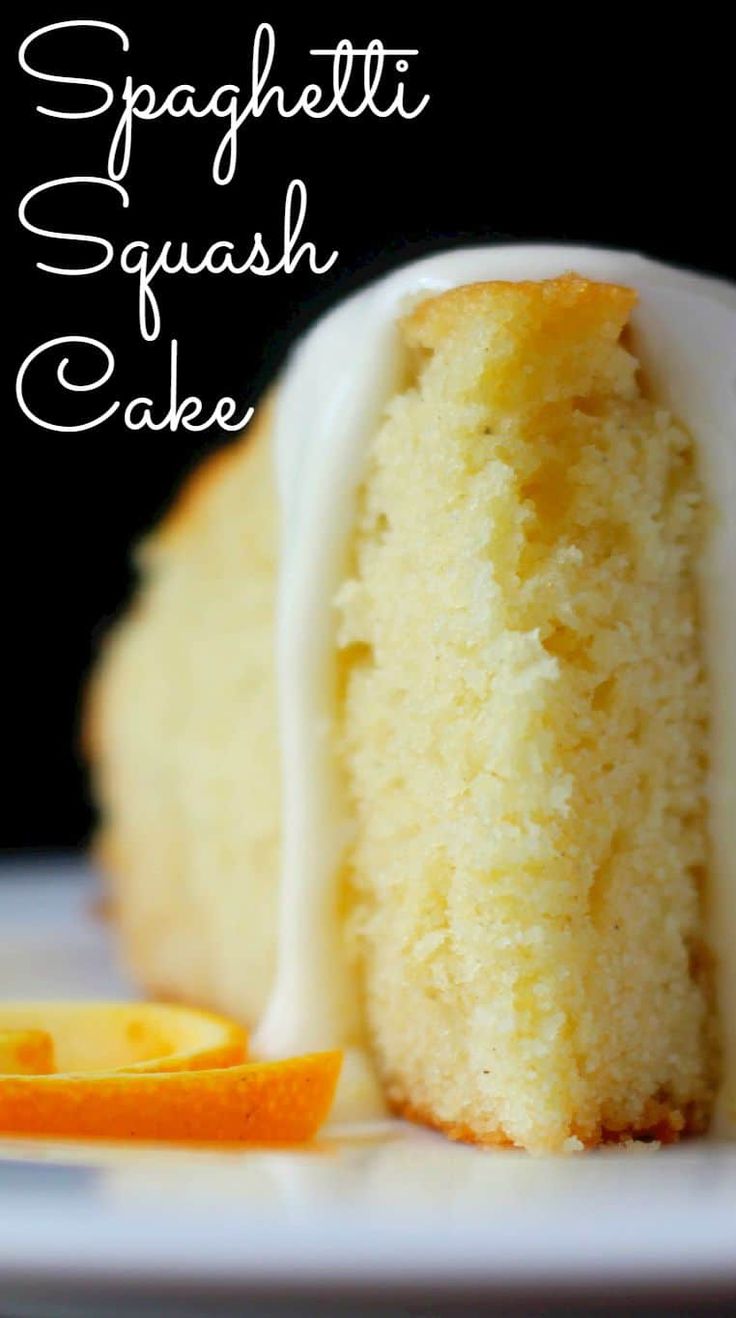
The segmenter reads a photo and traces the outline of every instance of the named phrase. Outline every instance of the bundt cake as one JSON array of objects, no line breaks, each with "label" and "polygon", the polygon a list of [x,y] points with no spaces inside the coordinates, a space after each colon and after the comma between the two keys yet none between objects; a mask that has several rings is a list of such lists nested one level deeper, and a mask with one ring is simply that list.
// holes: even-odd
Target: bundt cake
[{"label": "bundt cake", "polygon": [[734,971],[724,931],[736,929],[733,859],[723,835],[733,786],[732,716],[723,703],[734,653],[732,621],[713,646],[709,615],[732,535],[712,514],[734,453],[723,381],[733,304],[723,287],[625,254],[542,248],[459,251],[407,266],[345,302],[307,334],[247,432],[200,468],[140,553],[141,583],[134,605],[108,638],[88,698],[87,738],[101,815],[97,852],[112,878],[115,915],[132,968],[151,992],[219,1007],[255,1028],[255,1048],[268,1055],[340,1044],[348,1053],[342,1111],[372,1112],[378,1091],[395,1112],[472,1141],[558,1151],[643,1135],[667,1139],[706,1128],[724,1066],[726,1105],[733,1104]]}]

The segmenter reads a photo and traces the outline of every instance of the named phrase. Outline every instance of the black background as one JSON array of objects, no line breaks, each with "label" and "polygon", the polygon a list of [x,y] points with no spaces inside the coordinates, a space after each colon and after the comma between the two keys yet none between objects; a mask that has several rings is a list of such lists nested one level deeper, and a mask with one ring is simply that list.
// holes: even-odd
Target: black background
[{"label": "black background", "polygon": [[[179,339],[182,389],[211,405],[223,394],[254,403],[295,333],[340,293],[394,263],[434,248],[481,239],[570,240],[635,248],[675,262],[733,276],[733,114],[728,78],[718,66],[730,43],[703,9],[682,28],[672,9],[649,36],[633,10],[538,11],[531,7],[445,6],[434,20],[425,6],[354,5],[333,19],[326,8],[267,4],[180,6],[27,4],[14,24],[6,20],[11,151],[5,274],[18,283],[10,314],[3,498],[5,758],[9,780],[3,791],[0,845],[6,850],[68,846],[84,840],[91,820],[77,744],[79,694],[102,630],[130,589],[129,546],[156,519],[181,474],[218,442],[216,433],[128,431],[117,418],[87,433],[65,435],[42,430],[23,417],[13,398],[15,372],[31,349],[57,336],[81,334],[104,341],[116,356],[115,376],[102,394],[62,398],[48,361],[29,378],[28,398],[39,413],[67,423],[143,393],[166,405],[169,339]],[[220,83],[249,84],[253,33],[261,20],[275,24],[278,46],[274,78],[296,94],[315,75],[308,49],[379,37],[388,45],[420,48],[407,81],[414,100],[428,90],[432,103],[418,120],[278,119],[272,112],[242,128],[237,178],[226,189],[214,185],[210,165],[223,124],[212,119],[136,123],[126,212],[109,189],[74,188],[39,199],[32,214],[36,224],[105,236],[120,250],[128,240],[190,240],[194,256],[219,238],[250,248],[251,233],[261,229],[277,254],[284,194],[292,177],[308,183],[309,211],[305,231],[323,258],[336,247],[340,258],[328,275],[226,276],[162,276],[156,281],[163,323],[159,341],[145,345],[138,332],[135,282],[113,266],[95,276],[73,279],[38,272],[35,262],[73,264],[72,248],[22,231],[14,212],[26,191],[49,178],[102,175],[119,104],[97,119],[69,121],[40,116],[33,107],[80,108],[87,93],[41,83],[20,71],[16,52],[23,37],[46,23],[81,17],[114,21],[129,33],[129,54],[110,33],[61,32],[36,43],[30,61],[53,72],[105,79],[119,93],[126,75],[153,85],[161,97],[177,83],[192,82],[205,100]],[[77,379],[99,364],[78,358]]]}]

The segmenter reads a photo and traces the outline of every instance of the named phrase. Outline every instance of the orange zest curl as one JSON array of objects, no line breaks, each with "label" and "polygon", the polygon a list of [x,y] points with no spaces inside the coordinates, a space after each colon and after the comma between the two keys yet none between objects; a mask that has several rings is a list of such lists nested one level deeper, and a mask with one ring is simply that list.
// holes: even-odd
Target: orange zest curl
[{"label": "orange zest curl", "polygon": [[247,1038],[240,1025],[211,1013],[167,1004],[81,1003],[0,1004],[0,1135],[246,1143],[294,1143],[312,1139],[331,1109],[341,1065],[340,1052],[326,1052],[274,1062],[247,1062]]}]

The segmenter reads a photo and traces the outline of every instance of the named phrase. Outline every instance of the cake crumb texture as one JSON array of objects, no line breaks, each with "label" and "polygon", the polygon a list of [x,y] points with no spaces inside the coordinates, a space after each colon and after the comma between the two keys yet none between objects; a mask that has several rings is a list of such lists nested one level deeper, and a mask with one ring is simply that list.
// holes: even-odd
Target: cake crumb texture
[{"label": "cake crumb texture", "polygon": [[273,656],[277,526],[270,440],[270,407],[266,404],[242,438],[221,449],[195,472],[164,522],[140,549],[141,583],[133,606],[108,637],[87,699],[86,738],[102,820],[96,849],[111,879],[115,914],[131,968],[155,995],[209,1005],[254,1025],[264,1007],[274,972],[281,815]]},{"label": "cake crumb texture", "polygon": [[712,1095],[711,1016],[702,940],[701,892],[708,862],[705,802],[707,698],[699,647],[696,565],[704,520],[691,438],[640,385],[637,360],[621,339],[636,297],[631,290],[568,276],[538,284],[474,284],[422,302],[402,324],[411,385],[392,401],[368,455],[349,572],[339,594],[341,665],[341,752],[356,821],[348,885],[351,936],[361,972],[369,1024],[388,1094],[396,1108],[465,1138],[547,1151],[643,1135],[665,1139],[705,1125]]}]

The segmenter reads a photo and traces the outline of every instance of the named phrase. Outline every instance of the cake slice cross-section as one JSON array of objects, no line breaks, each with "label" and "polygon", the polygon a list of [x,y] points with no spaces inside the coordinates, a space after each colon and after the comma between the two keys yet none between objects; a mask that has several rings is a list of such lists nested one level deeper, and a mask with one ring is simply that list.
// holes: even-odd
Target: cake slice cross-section
[{"label": "cake slice cross-section", "polygon": [[644,1136],[666,1141],[707,1128],[719,1079],[719,1036],[706,908],[718,880],[708,773],[717,726],[705,634],[701,567],[711,529],[698,437],[667,408],[631,319],[638,293],[617,268],[639,258],[610,259],[610,277],[486,278],[488,267],[545,265],[534,248],[504,258],[484,250],[432,259],[357,296],[311,331],[248,432],[201,470],[145,548],[138,600],[110,635],[93,682],[86,731],[101,814],[99,842],[128,956],[142,982],[160,994],[213,1006],[244,1019],[265,1055],[341,1046],[368,1063],[390,1110],[471,1141],[555,1152]]},{"label": "cake slice cross-section", "polygon": [[635,298],[630,289],[568,277],[549,282],[467,286],[422,303],[402,326],[415,379],[390,404],[387,418],[369,447],[349,576],[339,594],[343,664],[342,744],[356,831],[350,858],[351,923],[359,954],[370,1031],[393,1107],[455,1134],[542,1149],[644,1132],[666,1135],[701,1125],[710,1100],[709,1007],[702,943],[701,887],[707,862],[705,783],[707,697],[699,640],[695,566],[703,532],[702,500],[689,435],[641,388],[636,359],[620,340]]}]

